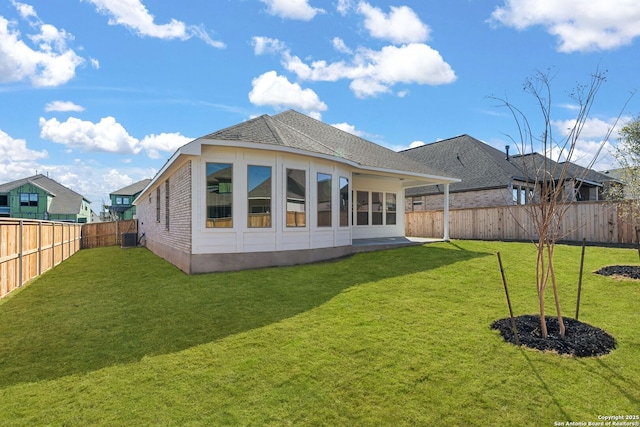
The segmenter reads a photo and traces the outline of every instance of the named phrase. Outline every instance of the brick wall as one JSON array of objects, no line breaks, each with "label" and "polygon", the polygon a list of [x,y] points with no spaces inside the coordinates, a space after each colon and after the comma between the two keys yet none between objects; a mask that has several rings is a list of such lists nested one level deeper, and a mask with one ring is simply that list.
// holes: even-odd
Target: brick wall
[{"label": "brick wall", "polygon": [[[512,193],[506,188],[502,189],[482,190],[478,191],[457,193],[450,193],[450,209],[457,209],[513,205],[513,198]],[[444,194],[432,195],[412,197],[405,197],[405,211],[442,210],[444,205]],[[420,205],[414,202],[422,202]]]},{"label": "brick wall", "polygon": [[[192,185],[191,172],[191,161],[187,161],[168,178],[168,184],[169,195],[168,199],[169,215],[169,223],[167,228],[167,218],[166,211],[167,205],[166,180],[157,182],[155,187],[151,188],[149,194],[137,204],[137,214],[140,222],[139,226],[140,232],[144,232],[149,247],[153,250],[154,243],[168,248],[172,248],[185,253],[191,253],[191,189]],[[157,219],[157,189],[160,190],[160,209],[159,222]]]}]

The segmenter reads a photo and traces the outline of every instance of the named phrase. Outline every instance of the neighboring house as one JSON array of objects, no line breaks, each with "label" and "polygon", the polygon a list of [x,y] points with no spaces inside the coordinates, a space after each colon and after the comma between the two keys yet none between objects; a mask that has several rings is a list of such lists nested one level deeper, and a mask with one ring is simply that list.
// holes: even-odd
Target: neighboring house
[{"label": "neighboring house", "polygon": [[[633,170],[629,170],[630,174],[623,168],[617,168],[598,172],[608,177],[609,181],[605,182],[605,188],[604,192],[614,198],[630,199],[635,198],[633,194],[635,192],[632,187],[637,180],[637,174],[633,174]],[[631,187],[624,184],[626,183],[631,183]]]},{"label": "neighboring house", "polygon": [[152,179],[144,179],[116,191],[110,194],[111,206],[105,206],[105,210],[109,212],[110,220],[125,220],[134,219],[136,214],[136,208],[133,204],[133,202],[140,193],[149,183]]},{"label": "neighboring house", "polygon": [[[401,153],[427,166],[446,171],[452,175],[461,178],[460,182],[450,185],[449,208],[468,208],[513,205],[529,203],[539,185],[537,179],[545,158],[541,154],[510,155],[508,146],[505,153],[468,135],[463,135],[402,151]],[[609,178],[597,172],[583,168],[571,163],[564,181],[566,200],[602,200],[604,184]],[[442,185],[408,188],[405,194],[405,210],[410,211],[441,209],[444,197]],[[548,171],[556,183],[563,164],[546,159]]]},{"label": "neighboring house", "polygon": [[81,195],[44,175],[40,174],[0,185],[0,216],[8,217],[83,223],[91,222],[92,214],[89,201]]},{"label": "neighboring house", "polygon": [[290,110],[273,116],[264,115],[201,137],[179,148],[135,200],[142,242],[151,250],[188,273],[196,273],[305,263],[353,254],[355,240],[404,236],[404,210],[401,202],[406,188],[437,183],[446,187],[457,180],[395,152],[294,111]]}]

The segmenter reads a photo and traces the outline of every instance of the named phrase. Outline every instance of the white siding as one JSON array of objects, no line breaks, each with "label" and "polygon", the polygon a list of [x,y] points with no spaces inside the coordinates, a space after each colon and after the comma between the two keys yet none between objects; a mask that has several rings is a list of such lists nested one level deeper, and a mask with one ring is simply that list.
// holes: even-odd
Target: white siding
[{"label": "white siding", "polygon": [[[359,239],[404,236],[404,216],[404,190],[400,179],[390,177],[386,178],[361,175],[355,175],[352,184],[352,189],[354,193],[358,191],[392,193],[396,194],[396,225],[358,225],[352,224],[352,239]],[[371,224],[371,217],[369,223]],[[383,214],[383,220],[385,215]]]},{"label": "white siding", "polygon": [[[212,146],[203,146],[201,157],[192,164],[193,196],[192,254],[258,252],[312,249],[351,245],[351,231],[349,227],[339,227],[339,176],[347,177],[352,182],[351,170],[343,165],[328,161],[292,154],[269,151]],[[225,229],[206,228],[206,163],[233,163],[233,227]],[[271,228],[249,228],[247,222],[247,165],[263,165],[272,167],[272,205]],[[306,171],[306,226],[298,228],[286,227],[286,169],[298,169]],[[317,190],[317,172],[332,174],[332,218],[331,227],[317,227],[317,214],[316,210]],[[403,216],[399,214],[398,218],[399,222]]]}]

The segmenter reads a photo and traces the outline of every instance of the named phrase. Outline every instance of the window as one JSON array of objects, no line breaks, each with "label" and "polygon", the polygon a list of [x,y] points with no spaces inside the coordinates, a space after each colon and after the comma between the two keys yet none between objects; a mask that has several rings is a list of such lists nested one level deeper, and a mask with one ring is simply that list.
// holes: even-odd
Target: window
[{"label": "window", "polygon": [[248,177],[248,187],[247,191],[248,197],[248,228],[267,228],[271,227],[271,208],[272,192],[271,167],[265,166],[255,166],[249,165],[247,169]]},{"label": "window", "polygon": [[386,193],[386,201],[385,205],[386,211],[386,225],[396,225],[396,197],[397,197],[395,193]]},{"label": "window", "polygon": [[286,169],[286,189],[287,193],[286,198],[286,223],[287,227],[306,227],[306,174],[304,170]]},{"label": "window", "polygon": [[128,197],[123,197],[122,200],[122,204],[125,205],[129,205],[130,203],[130,198]]},{"label": "window", "polygon": [[344,177],[340,177],[339,181],[340,189],[340,227],[349,226],[348,207],[349,209],[349,180]]},{"label": "window", "polygon": [[514,186],[512,190],[513,202],[514,204],[521,205],[527,204],[530,200],[529,198],[532,193],[528,192],[526,188],[521,186]]},{"label": "window", "polygon": [[356,221],[357,225],[369,225],[369,193],[365,191],[356,191],[357,208],[357,212]]},{"label": "window", "polygon": [[169,180],[166,180],[165,183],[165,229],[169,231],[170,215],[169,192],[170,189]]},{"label": "window", "polygon": [[123,200],[122,197],[116,197],[116,203],[114,204],[118,205],[122,205],[123,204]]},{"label": "window", "polygon": [[317,211],[318,215],[317,222],[317,227],[331,227],[331,213],[332,215],[331,200],[332,196],[331,191],[331,182],[332,178],[331,175],[323,173],[317,173]]},{"label": "window", "polygon": [[156,190],[156,222],[158,222],[159,224],[161,217],[161,211],[160,204],[161,200],[160,193],[160,189],[159,186]]},{"label": "window", "polygon": [[0,206],[8,206],[8,195],[0,195]]},{"label": "window", "polygon": [[20,206],[22,206],[37,207],[38,203],[38,194],[36,193],[20,193]]},{"label": "window", "polygon": [[397,193],[392,193],[356,191],[356,225],[397,225]]},{"label": "window", "polygon": [[206,206],[207,212],[206,227],[211,228],[229,228],[233,227],[232,216],[233,192],[233,165],[224,163],[206,163]]},{"label": "window", "polygon": [[372,225],[383,225],[383,192],[372,192],[371,204],[372,216]]}]

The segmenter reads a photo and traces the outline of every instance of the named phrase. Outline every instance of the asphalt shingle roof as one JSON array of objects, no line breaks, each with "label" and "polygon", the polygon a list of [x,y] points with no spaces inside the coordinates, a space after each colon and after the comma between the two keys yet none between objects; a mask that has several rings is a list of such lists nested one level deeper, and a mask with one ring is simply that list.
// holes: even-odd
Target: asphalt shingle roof
[{"label": "asphalt shingle roof", "polygon": [[112,195],[134,195],[138,193],[144,189],[149,183],[152,179],[144,179],[125,187],[110,193]]},{"label": "asphalt shingle roof", "polygon": [[[511,155],[508,159],[505,153],[468,135],[462,135],[455,137],[410,149],[400,152],[418,161],[446,171],[452,175],[461,178],[462,182],[450,184],[450,192],[475,191],[485,189],[504,188],[514,181],[529,182],[536,182],[537,178],[542,178],[542,173],[546,161],[547,174],[557,180],[563,167],[563,163],[558,163],[537,153]],[[566,179],[576,178],[597,183],[601,183],[612,179],[605,175],[569,162]],[[435,186],[426,186],[407,189],[407,195],[411,196],[435,194],[443,191]]]},{"label": "asphalt shingle roof", "polygon": [[[450,191],[456,192],[505,187],[515,179],[520,179],[524,181],[523,173],[515,164],[506,159],[505,153],[486,144],[466,134],[399,152],[421,163],[428,164],[438,169],[447,170],[449,174],[461,178],[461,182],[451,184]],[[440,191],[434,186],[426,186],[407,189],[407,195],[435,194]]]},{"label": "asphalt shingle roof", "polygon": [[253,119],[207,135],[203,138],[216,140],[267,144],[288,147],[345,159],[362,166],[390,170],[410,172],[441,177],[447,177],[456,176],[449,171],[446,173],[416,161],[408,157],[347,132],[341,130],[293,110],[289,110],[272,116],[264,115]]}]

